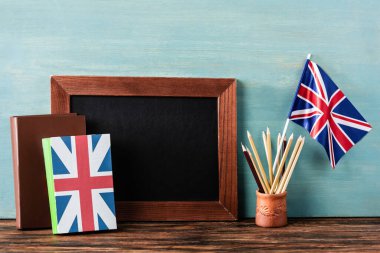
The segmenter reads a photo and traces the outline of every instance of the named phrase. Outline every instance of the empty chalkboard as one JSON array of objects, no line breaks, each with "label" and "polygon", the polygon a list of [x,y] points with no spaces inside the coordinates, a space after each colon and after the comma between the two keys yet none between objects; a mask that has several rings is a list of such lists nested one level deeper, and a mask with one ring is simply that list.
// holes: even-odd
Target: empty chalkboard
[{"label": "empty chalkboard", "polygon": [[119,77],[99,76],[51,76],[51,113],[65,113],[74,112],[86,115],[87,133],[110,133],[112,140],[111,145],[117,221],[228,220],[237,220],[237,190],[236,97],[236,80],[227,78]]},{"label": "empty chalkboard", "polygon": [[71,96],[71,111],[81,114],[86,116],[87,134],[110,133],[115,194],[116,201],[181,201],[218,200],[218,163],[217,98],[159,97],[145,97],[79,96]]}]

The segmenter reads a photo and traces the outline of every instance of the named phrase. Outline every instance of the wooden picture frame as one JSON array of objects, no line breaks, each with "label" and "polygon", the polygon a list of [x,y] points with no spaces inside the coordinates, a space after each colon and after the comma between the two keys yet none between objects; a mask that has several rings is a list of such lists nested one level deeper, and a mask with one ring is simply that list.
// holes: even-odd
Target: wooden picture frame
[{"label": "wooden picture frame", "polygon": [[217,98],[218,127],[218,155],[219,201],[116,201],[117,216],[119,221],[169,221],[186,220],[190,221],[197,220],[237,220],[238,215],[237,182],[237,132],[236,91],[236,80],[227,78],[175,78],[153,77],[117,77],[95,76],[51,76],[51,113],[70,113],[70,97],[75,96],[152,96],[175,97],[206,97]]}]

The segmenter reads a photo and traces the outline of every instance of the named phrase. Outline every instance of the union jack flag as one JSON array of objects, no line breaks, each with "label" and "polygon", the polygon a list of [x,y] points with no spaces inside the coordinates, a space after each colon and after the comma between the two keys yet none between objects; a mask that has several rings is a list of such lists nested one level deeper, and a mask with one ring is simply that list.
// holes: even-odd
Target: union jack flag
[{"label": "union jack flag", "polygon": [[117,229],[116,222],[111,157],[110,140],[110,134],[104,134],[102,135],[91,135],[75,136],[55,137],[43,139],[44,154],[45,160],[47,179],[53,231],[54,234]]},{"label": "union jack flag", "polygon": [[319,142],[325,149],[330,160],[331,166],[334,168],[343,155],[349,150],[371,130],[371,126],[358,111],[326,73],[323,69],[311,60],[307,60],[303,72],[288,118],[303,127],[310,133],[311,137]]}]

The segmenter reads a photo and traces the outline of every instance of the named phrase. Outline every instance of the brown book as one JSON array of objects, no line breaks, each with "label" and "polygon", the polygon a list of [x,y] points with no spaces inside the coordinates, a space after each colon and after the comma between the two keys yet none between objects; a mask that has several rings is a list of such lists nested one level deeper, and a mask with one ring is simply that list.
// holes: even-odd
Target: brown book
[{"label": "brown book", "polygon": [[53,115],[15,116],[10,118],[11,129],[12,149],[14,176],[15,202],[16,204],[16,225],[18,229],[27,229],[46,228],[51,227],[51,223],[45,170],[42,147],[42,138],[58,136],[75,135],[86,135],[85,116],[73,114],[55,114]]}]

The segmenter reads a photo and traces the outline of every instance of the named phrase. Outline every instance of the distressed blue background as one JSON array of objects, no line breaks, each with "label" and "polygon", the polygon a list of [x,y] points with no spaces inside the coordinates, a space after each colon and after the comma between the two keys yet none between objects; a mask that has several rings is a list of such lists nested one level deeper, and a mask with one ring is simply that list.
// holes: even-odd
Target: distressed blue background
[{"label": "distressed blue background", "polygon": [[[304,151],[288,189],[288,207],[290,216],[380,216],[380,191],[379,146],[380,136],[377,129],[379,125],[380,45],[380,1],[332,1],[328,0],[312,1],[219,1],[171,1],[167,0],[135,1],[52,1],[0,0],[0,211],[0,217],[15,218],[10,140],[8,119],[10,115],[50,113],[49,77],[53,74],[147,76],[233,77],[238,79],[238,140],[246,143],[245,130],[249,128],[262,150],[260,132],[269,125],[273,134],[281,130],[308,52],[314,53],[312,59],[321,65],[373,126],[372,132],[343,158],[334,171],[330,168],[324,149],[307,135]],[[241,216],[254,216],[255,200],[253,178],[238,148],[239,182],[239,207]],[[290,130],[297,134],[306,132],[291,122]]]}]

